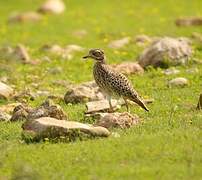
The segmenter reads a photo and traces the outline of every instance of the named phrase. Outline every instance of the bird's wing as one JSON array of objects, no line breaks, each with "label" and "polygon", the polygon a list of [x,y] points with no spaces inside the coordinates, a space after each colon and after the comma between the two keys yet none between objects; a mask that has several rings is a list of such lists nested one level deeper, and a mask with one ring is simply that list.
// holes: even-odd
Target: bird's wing
[{"label": "bird's wing", "polygon": [[125,75],[122,74],[116,71],[110,67],[108,66],[106,66],[107,70],[107,78],[106,82],[112,91],[117,94],[121,96],[133,96],[138,93],[134,90],[132,85]]}]

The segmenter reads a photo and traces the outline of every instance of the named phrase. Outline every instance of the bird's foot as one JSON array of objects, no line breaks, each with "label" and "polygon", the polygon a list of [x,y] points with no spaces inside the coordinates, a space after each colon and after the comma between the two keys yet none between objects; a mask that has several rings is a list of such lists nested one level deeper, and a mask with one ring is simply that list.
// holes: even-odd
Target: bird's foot
[{"label": "bird's foot", "polygon": [[110,113],[112,113],[116,111],[112,108],[111,108],[107,111]]}]

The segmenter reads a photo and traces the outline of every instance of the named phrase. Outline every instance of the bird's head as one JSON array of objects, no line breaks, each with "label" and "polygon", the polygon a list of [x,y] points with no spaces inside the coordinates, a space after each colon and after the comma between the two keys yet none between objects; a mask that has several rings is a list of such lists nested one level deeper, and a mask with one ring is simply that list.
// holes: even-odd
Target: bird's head
[{"label": "bird's head", "polygon": [[104,62],[105,58],[104,51],[100,49],[91,49],[88,54],[88,55],[83,57],[84,59],[91,58],[95,60],[100,62]]}]

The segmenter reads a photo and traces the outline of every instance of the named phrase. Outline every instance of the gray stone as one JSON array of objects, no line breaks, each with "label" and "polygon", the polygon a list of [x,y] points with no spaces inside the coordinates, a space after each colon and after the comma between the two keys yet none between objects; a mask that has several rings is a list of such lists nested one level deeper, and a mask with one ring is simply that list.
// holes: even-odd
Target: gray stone
[{"label": "gray stone", "polygon": [[9,17],[8,22],[11,23],[17,23],[32,22],[37,22],[41,20],[42,18],[42,17],[39,13],[32,11],[28,11],[30,12],[16,13],[13,14]]},{"label": "gray stone", "polygon": [[32,60],[29,54],[27,49],[24,45],[20,44],[19,44],[15,47],[8,46],[2,47],[0,49],[0,57],[5,60],[10,61],[19,61],[25,64],[34,64],[32,65],[39,63],[35,60]]},{"label": "gray stone", "polygon": [[64,12],[66,8],[64,2],[61,0],[46,0],[41,6],[38,10],[40,13],[49,13],[56,14],[60,14]]},{"label": "gray stone", "polygon": [[163,71],[165,75],[172,75],[180,73],[180,70],[174,68],[171,68],[167,69]]},{"label": "gray stone", "polygon": [[20,105],[14,108],[13,113],[11,119],[11,121],[26,120],[31,120],[36,119],[42,117],[51,117],[53,118],[66,120],[67,118],[66,114],[65,113],[59,105],[55,104],[50,100],[46,100],[45,102],[40,105],[40,106],[35,108],[31,108],[26,106]]},{"label": "gray stone", "polygon": [[11,104],[1,105],[0,107],[0,111],[8,114],[12,114],[15,107],[23,104],[19,103],[9,103]]},{"label": "gray stone", "polygon": [[[86,113],[86,116],[92,116],[97,115],[97,112],[110,112],[110,109],[108,100],[104,99],[96,101],[91,101],[86,103],[86,107],[87,109],[85,113]],[[121,106],[124,105],[125,105],[125,101],[124,101],[120,99],[121,100],[112,99],[111,101],[113,109],[113,110],[120,109]],[[143,100],[145,104],[153,103],[154,99],[146,99],[144,100]],[[133,102],[128,100],[128,102],[129,104],[134,105],[136,106],[137,104]]]},{"label": "gray stone", "polygon": [[108,47],[114,49],[118,49],[122,48],[128,44],[129,44],[130,40],[130,38],[128,37],[124,37],[124,38],[112,41],[108,44]]},{"label": "gray stone", "polygon": [[4,112],[0,111],[0,121],[9,121],[11,117],[10,115]]},{"label": "gray stone", "polygon": [[188,80],[187,79],[182,77],[178,77],[178,78],[173,79],[168,82],[168,86],[171,87],[183,87],[188,85]]},{"label": "gray stone", "polygon": [[64,47],[64,51],[68,53],[81,52],[82,52],[86,49],[78,45],[74,44],[69,44],[71,45],[68,45]]},{"label": "gray stone", "polygon": [[[108,100],[105,99],[101,100],[88,102],[86,103],[86,107],[87,109],[86,114],[89,114],[99,112],[106,112],[110,110],[109,104]],[[111,104],[112,102],[112,106],[114,110],[120,108],[120,104],[121,105],[125,103],[123,101],[120,101],[120,102],[114,99],[112,99]]]},{"label": "gray stone", "polygon": [[0,99],[6,99],[10,98],[13,94],[14,93],[13,89],[9,86],[1,82],[0,83]]},{"label": "gray stone", "polygon": [[136,125],[140,123],[140,118],[136,115],[132,115],[127,112],[122,113],[116,112],[114,113],[101,113],[103,114],[99,117],[101,118],[97,120],[96,125],[104,127],[108,129],[111,128],[120,128],[124,129],[125,128],[129,128],[134,125]]},{"label": "gray stone", "polygon": [[47,44],[48,45],[44,45],[41,49],[43,51],[50,54],[51,55],[57,56],[63,59],[65,59],[69,60],[73,58],[74,54],[74,53],[78,52],[82,52],[84,49],[84,48],[78,45],[73,44],[65,46],[66,47],[61,47],[60,45],[56,44],[51,45]]},{"label": "gray stone", "polygon": [[112,69],[113,68],[117,71],[126,75],[135,74],[142,74],[144,73],[144,69],[137,63],[131,62],[123,62],[123,63],[115,65],[112,65]]},{"label": "gray stone", "polygon": [[27,119],[29,120],[36,119],[42,117],[51,117],[53,118],[66,120],[67,118],[67,117],[65,113],[59,105],[55,104],[50,100],[47,100],[38,107],[31,110],[28,115]]},{"label": "gray stone", "polygon": [[146,35],[142,34],[141,35],[137,35],[134,39],[135,44],[141,47],[142,46],[144,46],[152,42],[153,40],[154,39]]},{"label": "gray stone", "polygon": [[202,25],[202,17],[183,17],[185,18],[180,18],[176,19],[175,24],[178,26],[197,26]]},{"label": "gray stone", "polygon": [[184,38],[176,38],[178,39],[167,37],[165,37],[153,42],[149,47],[144,50],[142,54],[138,57],[139,64],[143,67],[145,67],[151,65],[155,67],[160,66],[165,66],[182,64],[186,64],[192,54],[192,49],[190,45],[190,41],[188,39]]},{"label": "gray stone", "polygon": [[65,102],[68,103],[79,103],[98,100],[104,99],[104,97],[103,95],[100,91],[98,87],[94,81],[92,81],[90,82],[82,83],[82,84],[69,87],[69,88],[64,97]]},{"label": "gray stone", "polygon": [[21,91],[16,93],[13,97],[14,100],[22,103],[25,103],[31,100],[33,100],[31,101],[35,100],[36,96],[36,94],[32,92],[29,88],[27,88]]},{"label": "gray stone", "polygon": [[68,137],[70,141],[78,138],[80,139],[83,137],[87,138],[96,137],[107,137],[111,134],[110,133],[106,128],[102,127],[99,126],[95,127],[89,124],[85,124],[73,121],[58,120],[58,119],[47,117],[44,117],[30,121],[26,121],[22,126],[24,135],[25,134],[30,134],[33,138],[38,139],[50,138],[49,139],[53,138]]},{"label": "gray stone", "polygon": [[27,117],[29,113],[31,110],[32,109],[28,107],[23,105],[19,105],[15,107],[13,111],[12,115],[10,119],[10,121],[18,121],[27,120]]}]

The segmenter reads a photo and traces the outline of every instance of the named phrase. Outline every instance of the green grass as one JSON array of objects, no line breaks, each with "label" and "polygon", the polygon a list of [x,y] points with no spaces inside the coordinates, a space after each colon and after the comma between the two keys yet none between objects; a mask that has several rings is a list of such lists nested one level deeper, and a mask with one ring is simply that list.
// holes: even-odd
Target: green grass
[{"label": "green grass", "polygon": [[[0,179],[4,177],[10,178],[15,177],[21,179],[23,175],[33,179],[136,179],[202,179],[202,113],[194,110],[202,85],[202,65],[189,64],[185,67],[176,67],[181,70],[179,75],[166,76],[161,73],[161,69],[151,69],[141,76],[134,75],[129,77],[133,84],[140,93],[156,100],[149,106],[151,110],[148,114],[136,107],[131,107],[132,113],[136,113],[144,120],[142,124],[127,130],[118,130],[119,138],[112,137],[72,143],[52,143],[48,142],[32,144],[24,144],[21,139],[21,122],[11,123],[0,122]],[[1,0],[0,5],[0,44],[16,45],[18,42],[30,47],[30,52],[33,58],[41,58],[46,55],[39,51],[41,46],[47,43],[56,43],[61,45],[72,44],[77,44],[87,48],[98,47],[103,48],[106,52],[110,64],[135,59],[143,49],[132,43],[122,49],[118,53],[111,49],[107,48],[107,43],[111,40],[127,36],[133,37],[142,33],[153,36],[185,36],[190,37],[193,32],[201,32],[201,27],[192,27],[180,28],[175,26],[174,21],[178,16],[202,16],[202,0],[182,0],[178,1],[170,0],[165,1],[159,0],[141,1],[143,0],[127,1],[115,0],[111,1],[105,0],[95,0],[91,2],[86,0],[66,1],[67,9],[65,13],[59,16],[45,16],[40,23],[28,23],[20,25],[8,25],[6,21],[11,12],[18,11],[35,10],[40,4],[41,0]],[[6,62],[0,59],[0,76],[9,76],[9,84],[16,85],[15,89],[19,91],[29,87],[34,91],[36,90],[31,83],[39,83],[39,90],[47,90],[54,94],[65,95],[66,88],[52,84],[53,80],[68,80],[73,83],[79,83],[92,80],[92,61],[84,62],[80,59],[84,54],[78,52],[72,60],[68,61],[52,58],[50,62],[43,62],[38,66],[24,65],[18,62]],[[71,120],[84,121],[83,114],[85,108],[84,104],[72,105],[61,104]],[[190,81],[189,86],[182,88],[167,88],[167,80],[180,76],[185,77]],[[72,36],[72,32],[79,29],[86,29],[89,34],[81,40]],[[55,75],[48,73],[48,68],[60,66],[64,69],[61,74]],[[194,57],[198,58],[202,57],[201,47],[192,46],[195,50]],[[45,98],[39,98],[29,104],[37,107]],[[200,73],[187,73],[186,69],[197,67]],[[120,110],[125,112],[125,106]],[[2,101],[0,104],[10,103]]]}]

